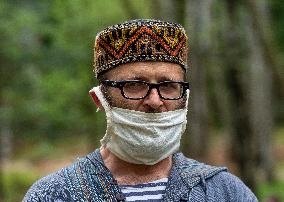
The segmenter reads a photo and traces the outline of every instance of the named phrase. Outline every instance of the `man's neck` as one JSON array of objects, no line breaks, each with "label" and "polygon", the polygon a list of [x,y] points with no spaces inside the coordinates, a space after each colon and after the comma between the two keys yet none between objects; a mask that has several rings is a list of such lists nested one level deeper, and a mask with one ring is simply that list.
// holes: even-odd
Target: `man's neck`
[{"label": "man's neck", "polygon": [[172,155],[154,165],[147,165],[135,164],[129,163],[120,159],[108,150],[107,148],[103,147],[100,151],[103,160],[106,166],[111,172],[113,176],[118,182],[120,184],[132,184],[130,185],[144,183],[156,180],[167,177],[169,176],[172,165]]}]

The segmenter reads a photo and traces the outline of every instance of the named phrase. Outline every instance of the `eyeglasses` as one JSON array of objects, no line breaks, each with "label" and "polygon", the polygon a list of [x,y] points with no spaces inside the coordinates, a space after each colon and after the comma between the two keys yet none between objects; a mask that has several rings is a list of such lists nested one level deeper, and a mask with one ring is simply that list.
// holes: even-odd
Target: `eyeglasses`
[{"label": "eyeglasses", "polygon": [[176,100],[181,99],[184,95],[187,89],[189,89],[189,83],[187,82],[175,81],[165,81],[158,83],[149,83],[144,81],[138,80],[127,80],[117,81],[106,80],[102,81],[102,85],[103,84],[110,87],[119,88],[121,91],[122,96],[127,99],[128,99],[136,100],[143,99],[148,96],[153,88],[157,89],[158,95],[159,93],[160,98],[167,100]]}]

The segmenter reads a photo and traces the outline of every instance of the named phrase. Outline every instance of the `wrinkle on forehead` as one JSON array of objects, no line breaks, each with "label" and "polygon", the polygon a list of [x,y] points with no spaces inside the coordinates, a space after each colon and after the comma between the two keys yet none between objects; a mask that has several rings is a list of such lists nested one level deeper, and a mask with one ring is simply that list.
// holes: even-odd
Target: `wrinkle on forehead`
[{"label": "wrinkle on forehead", "polygon": [[165,80],[171,80],[180,81],[184,80],[184,75],[185,73],[181,66],[178,64],[166,62],[151,62],[145,61],[147,62],[139,62],[124,64],[117,67],[106,73],[107,78],[111,80],[112,80],[135,79],[148,81],[152,82],[155,81],[157,82]]}]

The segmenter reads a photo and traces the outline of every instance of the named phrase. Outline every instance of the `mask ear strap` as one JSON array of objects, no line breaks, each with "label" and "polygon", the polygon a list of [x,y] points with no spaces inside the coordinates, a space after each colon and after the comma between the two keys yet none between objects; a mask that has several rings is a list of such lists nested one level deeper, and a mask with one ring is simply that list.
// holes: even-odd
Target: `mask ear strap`
[{"label": "mask ear strap", "polygon": [[105,146],[109,141],[111,137],[111,136],[108,132],[110,125],[111,127],[111,122],[112,118],[111,115],[111,111],[110,106],[106,100],[100,88],[101,88],[101,86],[97,86],[93,88],[90,91],[95,93],[101,103],[103,108],[104,108],[107,118],[107,130],[104,136],[100,141],[102,146]]},{"label": "mask ear strap", "polygon": [[95,87],[90,90],[91,92],[95,92],[95,93],[102,105],[105,111],[108,112],[110,111],[110,107],[103,94],[101,91],[101,86],[97,86]]},{"label": "mask ear strap", "polygon": [[190,90],[188,88],[186,91],[186,109],[188,109],[188,105],[189,99]]}]

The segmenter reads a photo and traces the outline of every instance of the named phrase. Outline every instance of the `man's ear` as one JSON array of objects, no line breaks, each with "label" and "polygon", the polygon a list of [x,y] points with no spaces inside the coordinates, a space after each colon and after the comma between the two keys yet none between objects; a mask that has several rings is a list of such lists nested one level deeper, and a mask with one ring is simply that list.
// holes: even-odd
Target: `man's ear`
[{"label": "man's ear", "polygon": [[89,93],[92,98],[92,99],[97,107],[99,111],[104,111],[104,109],[102,105],[95,92],[94,91],[90,91]]}]

